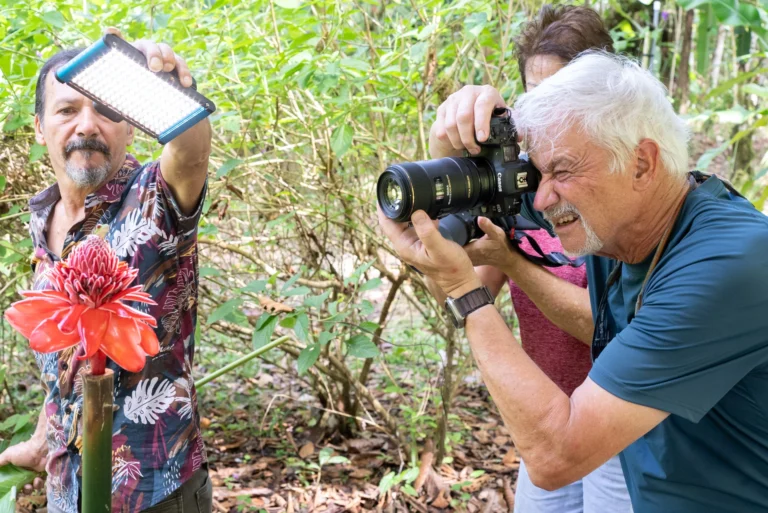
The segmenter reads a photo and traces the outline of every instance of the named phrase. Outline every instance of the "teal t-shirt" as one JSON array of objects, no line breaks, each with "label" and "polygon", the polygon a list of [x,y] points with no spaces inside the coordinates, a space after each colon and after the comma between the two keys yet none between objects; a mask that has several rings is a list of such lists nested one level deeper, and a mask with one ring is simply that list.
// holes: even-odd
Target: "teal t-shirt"
[{"label": "teal t-shirt", "polygon": [[[635,513],[727,513],[768,512],[768,217],[755,210],[749,202],[729,192],[720,179],[711,177],[689,194],[672,231],[669,243],[647,284],[641,309],[634,315],[635,302],[651,260],[632,265],[623,264],[620,279],[608,290],[608,302],[614,337],[594,363],[589,377],[605,390],[624,400],[668,412],[672,415],[620,454]],[[586,261],[593,315],[603,294],[608,274],[616,262],[600,257],[589,257]]]}]

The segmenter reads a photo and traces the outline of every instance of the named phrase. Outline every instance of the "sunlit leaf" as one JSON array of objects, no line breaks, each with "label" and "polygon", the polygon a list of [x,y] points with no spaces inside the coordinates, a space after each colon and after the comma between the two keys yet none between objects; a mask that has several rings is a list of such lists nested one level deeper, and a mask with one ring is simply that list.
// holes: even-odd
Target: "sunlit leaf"
[{"label": "sunlit leaf", "polygon": [[231,313],[239,309],[242,304],[244,300],[242,299],[233,299],[224,303],[214,310],[208,318],[206,324],[210,325],[226,317]]},{"label": "sunlit leaf", "polygon": [[47,147],[34,143],[30,148],[30,163],[38,161],[47,151]]},{"label": "sunlit leaf", "polygon": [[309,335],[309,317],[304,313],[300,313],[296,318],[296,322],[293,328],[297,338],[303,342],[307,342]]},{"label": "sunlit leaf", "polygon": [[245,292],[258,293],[263,292],[266,288],[268,282],[265,280],[253,280],[246,286],[242,290]]},{"label": "sunlit leaf", "polygon": [[334,130],[331,140],[331,146],[335,154],[339,157],[343,156],[349,149],[352,143],[354,131],[351,125],[343,124]]},{"label": "sunlit leaf", "polygon": [[220,178],[225,176],[233,169],[243,162],[242,160],[238,159],[229,159],[223,164],[219,168],[216,173],[216,178]]},{"label": "sunlit leaf", "polygon": [[48,11],[44,13],[43,12],[42,17],[45,22],[59,29],[63,28],[65,23],[65,19],[62,13],[58,11]]},{"label": "sunlit leaf", "polygon": [[729,147],[730,143],[731,142],[727,141],[726,142],[715,148],[708,149],[702,154],[698,160],[696,165],[696,169],[702,171],[706,171],[711,163],[717,156],[721,154]]},{"label": "sunlit leaf", "polygon": [[323,303],[330,297],[331,292],[330,290],[320,295],[312,296],[307,296],[304,300],[304,305],[308,307],[318,308],[322,307]]},{"label": "sunlit leaf", "polygon": [[348,353],[351,356],[359,358],[373,358],[379,355],[379,350],[367,335],[356,335],[346,341]]},{"label": "sunlit leaf", "polygon": [[274,0],[274,3],[279,6],[286,9],[295,9],[301,6],[302,2],[301,0]]},{"label": "sunlit leaf", "polygon": [[299,375],[303,375],[311,367],[315,364],[321,352],[321,346],[318,344],[313,344],[308,346],[301,351],[297,360],[297,370]]},{"label": "sunlit leaf", "polygon": [[269,343],[278,322],[278,316],[263,313],[258,319],[252,335],[252,346],[254,350],[258,349]]}]

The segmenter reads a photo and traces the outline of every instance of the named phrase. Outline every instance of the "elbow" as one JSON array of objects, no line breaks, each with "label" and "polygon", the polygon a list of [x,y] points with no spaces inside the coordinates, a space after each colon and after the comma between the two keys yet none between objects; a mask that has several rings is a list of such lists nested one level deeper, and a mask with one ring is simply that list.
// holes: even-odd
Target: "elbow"
[{"label": "elbow", "polygon": [[537,487],[550,492],[557,490],[571,483],[573,481],[566,480],[554,475],[540,475],[529,472],[529,475],[532,483]]},{"label": "elbow", "polygon": [[531,482],[537,487],[549,491],[553,491],[561,488],[577,480],[569,477],[567,472],[558,469],[550,468],[544,468],[526,463],[526,468]]},{"label": "elbow", "polygon": [[540,455],[532,455],[524,459],[527,472],[532,483],[536,486],[548,491],[553,491],[563,487],[577,480],[581,477],[576,470],[580,466],[575,462],[562,456],[558,456],[556,451],[548,452]]}]

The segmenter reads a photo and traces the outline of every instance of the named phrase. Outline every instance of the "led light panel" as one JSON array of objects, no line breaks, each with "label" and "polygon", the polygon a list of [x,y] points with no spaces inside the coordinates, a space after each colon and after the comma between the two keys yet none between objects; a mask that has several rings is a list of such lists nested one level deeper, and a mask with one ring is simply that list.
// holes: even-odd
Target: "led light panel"
[{"label": "led light panel", "polygon": [[131,45],[114,35],[108,34],[56,71],[56,79],[69,85],[94,101],[98,110],[114,121],[125,120],[165,144],[215,111],[215,105],[192,87],[186,88],[180,85],[176,72],[153,73],[147,66],[145,56]]}]

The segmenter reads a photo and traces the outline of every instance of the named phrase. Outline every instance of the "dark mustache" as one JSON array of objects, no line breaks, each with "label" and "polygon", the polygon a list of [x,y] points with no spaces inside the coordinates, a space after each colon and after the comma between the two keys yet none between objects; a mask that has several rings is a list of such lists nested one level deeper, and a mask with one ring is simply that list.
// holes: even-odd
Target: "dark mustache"
[{"label": "dark mustache", "polygon": [[65,147],[65,156],[68,158],[73,151],[82,150],[98,151],[104,154],[107,159],[110,157],[110,152],[108,146],[104,143],[95,139],[78,139],[78,140],[69,142]]}]

